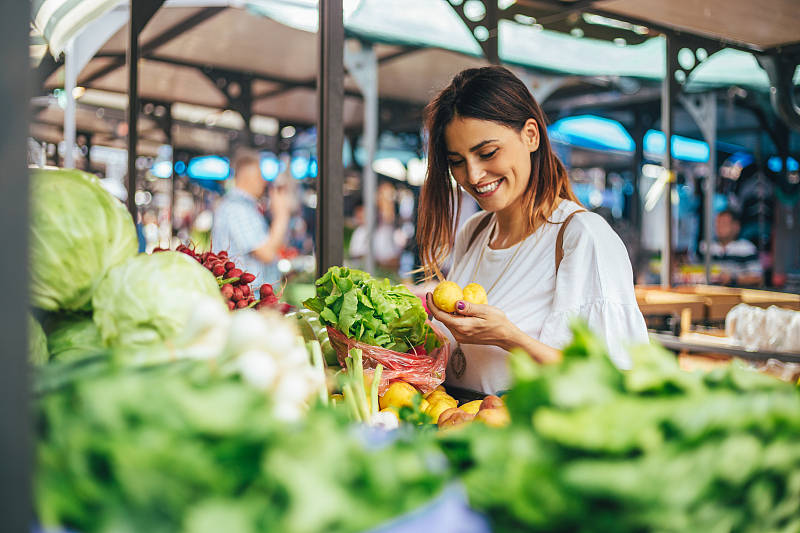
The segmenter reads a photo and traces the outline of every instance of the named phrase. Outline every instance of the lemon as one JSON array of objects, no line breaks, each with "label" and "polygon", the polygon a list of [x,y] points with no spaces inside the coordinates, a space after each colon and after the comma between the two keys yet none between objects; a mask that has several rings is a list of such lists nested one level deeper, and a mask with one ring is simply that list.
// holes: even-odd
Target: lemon
[{"label": "lemon", "polygon": [[488,300],[487,295],[483,287],[477,283],[470,283],[463,288],[463,299],[468,302],[476,304],[487,304]]},{"label": "lemon", "polygon": [[451,281],[443,281],[438,284],[433,293],[433,302],[438,308],[452,314],[455,310],[456,303],[464,297],[462,290],[459,285]]},{"label": "lemon", "polygon": [[475,414],[479,411],[482,400],[476,400],[463,404],[458,407],[462,410],[470,414]]},{"label": "lemon", "polygon": [[382,410],[390,406],[399,408],[405,405],[412,406],[412,401],[414,396],[419,393],[416,388],[408,383],[401,381],[395,381],[389,386],[384,395],[379,398],[379,405]]},{"label": "lemon", "polygon": [[448,409],[452,408],[457,407],[457,400],[450,398],[443,398],[436,401],[432,402],[428,410],[425,412],[432,417],[433,423],[437,423],[440,415]]}]

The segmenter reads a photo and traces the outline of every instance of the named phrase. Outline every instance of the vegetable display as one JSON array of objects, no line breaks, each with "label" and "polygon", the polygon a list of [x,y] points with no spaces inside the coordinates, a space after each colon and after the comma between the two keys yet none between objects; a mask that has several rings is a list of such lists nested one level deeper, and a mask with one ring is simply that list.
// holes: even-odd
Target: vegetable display
[{"label": "vegetable display", "polygon": [[422,347],[427,354],[439,346],[439,342],[431,327],[426,323],[427,315],[419,298],[402,285],[392,286],[387,279],[376,280],[364,271],[333,266],[316,283],[317,296],[304,301],[305,307],[319,314],[322,322],[335,328],[349,338],[372,345],[399,352],[407,352],[413,348]]},{"label": "vegetable display", "polygon": [[49,357],[46,337],[44,332],[38,321],[29,313],[28,316],[28,348],[29,362],[34,365],[41,365],[47,363]]},{"label": "vegetable display", "polygon": [[634,369],[624,374],[616,370],[607,358],[603,344],[583,326],[574,327],[575,341],[565,349],[562,365],[538,366],[524,353],[514,353],[511,360],[515,383],[505,399],[512,416],[512,426],[487,433],[474,424],[442,435],[442,445],[467,486],[473,506],[490,514],[494,531],[584,531],[588,532],[693,531],[799,531],[800,522],[800,396],[797,388],[736,364],[706,374],[689,374],[680,369],[673,355],[652,344],[634,348]]},{"label": "vegetable display", "polygon": [[100,331],[104,344],[108,346],[139,346],[165,340],[180,332],[186,324],[199,296],[206,296],[222,300],[214,275],[184,254],[173,252],[165,252],[151,255],[141,254],[112,269],[98,286],[93,298],[94,320]]},{"label": "vegetable display", "polygon": [[76,170],[46,170],[39,169],[31,171],[31,214],[30,218],[31,280],[31,300],[33,306],[49,311],[62,310],[87,310],[95,289],[111,268],[122,263],[137,253],[138,241],[134,224],[124,205],[105,190],[95,176]]}]

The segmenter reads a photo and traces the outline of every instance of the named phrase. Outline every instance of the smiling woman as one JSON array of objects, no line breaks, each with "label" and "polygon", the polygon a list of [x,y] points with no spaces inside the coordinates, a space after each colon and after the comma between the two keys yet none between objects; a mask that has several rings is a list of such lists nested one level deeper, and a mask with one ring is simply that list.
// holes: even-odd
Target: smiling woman
[{"label": "smiling woman", "polygon": [[[429,134],[427,175],[419,206],[419,245],[426,276],[442,278],[440,266],[451,255],[454,263],[447,279],[461,286],[475,282],[488,288],[488,305],[458,301],[452,314],[438,308],[429,294],[427,304],[436,319],[448,329],[453,347],[446,381],[461,387],[492,393],[508,388],[507,350],[520,346],[542,364],[561,361],[560,348],[570,341],[569,322],[578,315],[606,339],[612,360],[622,370],[631,367],[626,345],[632,342],[647,342],[647,331],[634,296],[631,266],[623,243],[601,216],[584,212],[572,191],[565,168],[550,148],[543,111],[522,82],[504,67],[487,67],[462,71],[426,108],[426,127]],[[455,233],[462,190],[474,197],[484,211],[473,216]],[[451,176],[460,186],[452,187]]]}]

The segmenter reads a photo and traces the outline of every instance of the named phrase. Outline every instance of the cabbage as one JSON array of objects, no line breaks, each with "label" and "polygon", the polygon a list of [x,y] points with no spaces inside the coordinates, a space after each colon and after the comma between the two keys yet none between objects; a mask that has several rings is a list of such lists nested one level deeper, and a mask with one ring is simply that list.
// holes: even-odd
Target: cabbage
[{"label": "cabbage", "polygon": [[28,335],[29,339],[28,350],[29,362],[34,365],[42,365],[48,362],[49,356],[47,346],[47,341],[43,329],[37,320],[29,313],[29,328]]},{"label": "cabbage", "polygon": [[129,346],[145,345],[171,338],[186,326],[194,306],[201,300],[200,296],[206,295],[223,302],[217,282],[212,273],[195,260],[185,254],[177,252],[162,252],[151,255],[141,254],[112,269],[97,287],[92,300],[94,311],[93,318],[100,331],[103,343],[107,346]]},{"label": "cabbage", "polygon": [[123,205],[103,188],[95,176],[76,170],[46,170],[38,169],[31,172],[31,296],[33,306],[47,310],[74,310],[87,309],[95,288],[110,269],[136,254],[138,249],[138,239],[132,218]]},{"label": "cabbage", "polygon": [[45,324],[47,328],[47,344],[51,359],[59,361],[65,361],[85,356],[103,350],[102,342],[99,331],[91,317],[79,315],[71,315],[57,318]]}]

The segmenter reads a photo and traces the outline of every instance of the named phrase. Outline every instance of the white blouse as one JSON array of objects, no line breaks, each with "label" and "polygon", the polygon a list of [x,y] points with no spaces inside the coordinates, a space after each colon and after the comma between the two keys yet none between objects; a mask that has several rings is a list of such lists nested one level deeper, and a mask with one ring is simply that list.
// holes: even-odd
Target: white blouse
[{"label": "white blouse", "polygon": [[[447,278],[463,287],[470,282],[480,283],[487,291],[489,304],[499,308],[527,335],[559,350],[571,341],[570,318],[576,315],[584,318],[593,331],[601,335],[606,341],[611,359],[619,369],[630,369],[631,360],[625,346],[648,341],[647,329],[634,295],[632,268],[626,249],[619,237],[602,217],[589,211],[574,215],[563,234],[564,254],[557,275],[555,269],[555,247],[560,224],[544,224],[520,243],[505,249],[490,249],[488,240],[496,224],[494,216],[466,251],[468,243],[485,211],[471,216],[457,236],[453,252],[454,266]],[[465,357],[451,356],[447,371],[447,384],[493,394],[511,387],[507,362],[508,352],[496,346],[466,344],[459,346]],[[582,208],[575,202],[562,200],[550,218],[550,222],[561,222],[572,212]],[[447,328],[439,322],[438,325],[450,338],[452,350],[459,348]],[[483,257],[476,269],[483,249]]]}]

